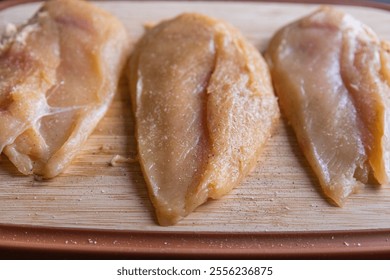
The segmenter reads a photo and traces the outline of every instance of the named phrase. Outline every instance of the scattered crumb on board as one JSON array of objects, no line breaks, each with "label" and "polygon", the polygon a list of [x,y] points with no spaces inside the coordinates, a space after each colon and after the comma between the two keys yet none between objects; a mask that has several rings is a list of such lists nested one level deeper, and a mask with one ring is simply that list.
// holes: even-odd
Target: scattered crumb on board
[{"label": "scattered crumb on board", "polygon": [[43,177],[38,175],[34,174],[34,180],[36,181],[40,181],[38,182],[43,181]]},{"label": "scattered crumb on board", "polygon": [[114,167],[120,165],[122,163],[133,163],[138,162],[138,160],[137,156],[133,158],[129,157],[130,158],[127,158],[121,155],[114,155],[109,164],[109,165]]},{"label": "scattered crumb on board", "polygon": [[151,29],[152,28],[156,25],[156,23],[151,21],[147,21],[149,22],[145,22],[143,25],[143,27],[147,30]]}]

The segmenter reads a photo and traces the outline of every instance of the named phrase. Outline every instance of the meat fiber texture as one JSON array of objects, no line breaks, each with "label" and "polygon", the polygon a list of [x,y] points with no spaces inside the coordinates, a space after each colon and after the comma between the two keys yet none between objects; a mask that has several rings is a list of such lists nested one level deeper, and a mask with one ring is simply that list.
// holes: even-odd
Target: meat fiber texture
[{"label": "meat fiber texture", "polygon": [[13,33],[3,37],[0,49],[0,152],[4,152],[22,174],[36,174],[48,178],[54,177],[63,171],[69,164],[107,110],[116,90],[119,77],[128,55],[129,42],[127,33],[123,25],[111,15],[87,2],[75,0],[52,0],[44,3],[41,9],[25,24],[19,27]]},{"label": "meat fiber texture", "polygon": [[151,200],[155,208],[158,220],[161,225],[172,225],[190,213],[209,198],[218,199],[232,190],[253,168],[279,117],[279,110],[272,86],[268,67],[259,53],[237,30],[226,23],[198,14],[183,14],[171,20],[165,21],[148,30],[136,47],[131,59],[129,73],[132,101],[136,122],[136,136],[138,144],[139,158]]},{"label": "meat fiber texture", "polygon": [[339,206],[343,205],[349,195],[359,190],[373,176],[379,184],[389,183],[390,163],[389,155],[390,149],[390,114],[389,110],[390,86],[390,59],[388,43],[381,41],[371,29],[349,15],[330,7],[322,7],[314,13],[284,27],[276,33],[270,42],[266,57],[269,63],[275,90],[279,98],[281,108],[294,130],[299,143],[308,161],[317,177],[326,196]]}]

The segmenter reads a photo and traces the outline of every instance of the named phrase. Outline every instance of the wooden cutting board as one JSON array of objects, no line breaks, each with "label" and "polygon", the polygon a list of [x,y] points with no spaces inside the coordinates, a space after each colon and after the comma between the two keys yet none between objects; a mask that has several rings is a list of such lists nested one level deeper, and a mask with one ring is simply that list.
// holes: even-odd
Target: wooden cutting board
[{"label": "wooden cutting board", "polygon": [[[4,156],[0,158],[0,223],[10,225],[45,226],[56,227],[104,229],[120,229],[136,231],[195,232],[263,232],[272,231],[281,232],[300,231],[372,229],[390,229],[390,186],[377,187],[369,186],[349,199],[344,208],[335,207],[327,202],[321,192],[317,181],[298,147],[292,131],[283,119],[267,145],[255,170],[244,180],[242,184],[221,200],[208,202],[174,227],[160,227],[156,223],[139,165],[135,163],[123,163],[114,167],[109,164],[114,155],[128,156],[136,154],[134,127],[126,81],[122,79],[115,99],[109,111],[72,164],[63,174],[54,179],[45,181],[35,180],[33,176],[22,176]],[[240,29],[243,33],[259,50],[263,51],[274,32],[283,25],[313,11],[319,5],[299,4],[236,3],[230,2],[149,2],[104,1],[95,3],[119,17],[126,26],[134,42],[141,36],[144,24],[170,18],[184,12],[198,12],[228,21]],[[382,38],[390,40],[390,15],[387,11],[365,7],[339,6],[340,9],[350,13],[373,28]],[[28,18],[37,10],[39,3],[14,6],[0,12],[0,23],[3,27],[6,22],[19,23]]]}]

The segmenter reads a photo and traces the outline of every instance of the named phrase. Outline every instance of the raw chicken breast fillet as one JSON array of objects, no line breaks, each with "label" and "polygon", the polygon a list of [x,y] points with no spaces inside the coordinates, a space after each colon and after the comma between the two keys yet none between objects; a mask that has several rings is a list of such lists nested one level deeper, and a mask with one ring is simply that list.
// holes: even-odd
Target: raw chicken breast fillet
[{"label": "raw chicken breast fillet", "polygon": [[138,144],[139,158],[151,199],[156,210],[158,220],[161,225],[172,225],[184,217],[209,198],[217,199],[232,190],[255,165],[259,155],[279,116],[277,101],[274,95],[267,65],[256,49],[244,39],[238,31],[226,23],[196,14],[184,14],[168,21],[164,21],[146,32],[132,56],[130,68],[130,83],[133,108],[136,120],[136,135]]},{"label": "raw chicken breast fillet", "polygon": [[342,205],[350,194],[356,192],[368,179],[371,173],[381,185],[389,182],[390,164],[389,160],[390,142],[390,129],[389,99],[390,95],[389,56],[388,44],[380,41],[375,33],[369,28],[349,15],[330,7],[322,7],[318,11],[283,28],[272,38],[267,51],[267,56],[275,89],[278,96],[282,110],[293,127],[299,143],[307,159],[318,178],[325,194],[338,205]]},{"label": "raw chicken breast fillet", "polygon": [[118,80],[128,52],[128,37],[125,29],[119,21],[111,15],[87,2],[75,0],[55,0],[46,2],[33,18],[13,32],[3,37],[0,49],[0,148],[23,174],[37,174],[47,178],[56,176],[67,166],[105,113],[115,93]]}]

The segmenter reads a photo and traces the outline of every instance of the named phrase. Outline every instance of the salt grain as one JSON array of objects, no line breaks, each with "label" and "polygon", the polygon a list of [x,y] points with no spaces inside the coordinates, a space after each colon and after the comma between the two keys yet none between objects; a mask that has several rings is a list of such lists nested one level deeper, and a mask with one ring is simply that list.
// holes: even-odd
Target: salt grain
[{"label": "salt grain", "polygon": [[88,243],[91,244],[97,244],[97,241],[96,240],[88,239]]}]

